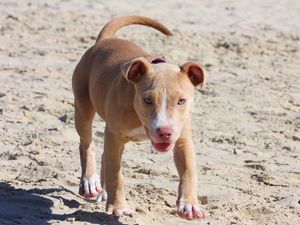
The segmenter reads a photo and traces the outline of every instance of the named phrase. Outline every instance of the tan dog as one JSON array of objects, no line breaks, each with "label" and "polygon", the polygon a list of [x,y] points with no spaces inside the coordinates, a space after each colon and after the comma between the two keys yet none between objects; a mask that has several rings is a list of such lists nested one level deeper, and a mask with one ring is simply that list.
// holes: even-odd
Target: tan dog
[{"label": "tan dog", "polygon": [[[205,217],[204,212],[198,205],[196,189],[197,185],[196,165],[191,135],[190,112],[193,106],[194,87],[204,82],[204,74],[202,68],[195,63],[189,62],[179,66],[167,63],[164,59],[156,56],[150,55],[138,46],[128,41],[114,38],[116,31],[124,26],[131,24],[140,24],[154,28],[167,35],[171,35],[170,31],[163,25],[153,19],[137,16],[118,17],[106,24],[100,33],[95,45],[86,51],[75,69],[73,77],[73,89],[75,97],[75,121],[76,129],[80,137],[80,154],[82,170],[80,193],[87,197],[94,197],[98,194],[98,201],[107,199],[106,210],[110,213],[118,216],[132,214],[125,201],[124,190],[124,179],[120,169],[121,157],[126,143],[130,141],[139,141],[148,137],[151,141],[154,148],[161,152],[166,152],[173,149],[175,162],[180,178],[179,190],[177,203],[178,207],[177,211],[180,216],[189,219]],[[104,146],[104,152],[102,156],[101,183],[96,172],[95,149],[92,139],[92,124],[96,111],[106,123]]]}]

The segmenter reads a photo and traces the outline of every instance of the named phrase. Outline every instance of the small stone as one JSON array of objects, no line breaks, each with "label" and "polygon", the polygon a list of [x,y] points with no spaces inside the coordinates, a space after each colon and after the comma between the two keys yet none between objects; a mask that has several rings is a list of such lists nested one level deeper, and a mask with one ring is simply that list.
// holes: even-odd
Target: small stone
[{"label": "small stone", "polygon": [[300,141],[300,135],[298,136],[299,135],[294,135],[293,137],[292,135],[292,140],[295,141]]},{"label": "small stone", "polygon": [[26,106],[23,106],[19,108],[27,111],[31,110]]},{"label": "small stone", "polygon": [[200,201],[202,205],[204,205],[208,204],[208,197],[206,196],[201,196],[199,197],[199,201]]},{"label": "small stone", "polygon": [[222,42],[224,43],[218,43],[217,46],[218,48],[222,48],[220,47],[227,49],[231,48],[230,47],[230,44],[226,42]]},{"label": "small stone", "polygon": [[75,218],[67,218],[67,221],[72,223],[75,222]]},{"label": "small stone", "polygon": [[45,112],[46,110],[45,111],[45,106],[44,105],[40,105],[37,109],[38,112]]},{"label": "small stone", "polygon": [[55,128],[48,128],[48,131],[58,131],[58,128],[54,127]]},{"label": "small stone", "polygon": [[58,118],[59,120],[65,123],[67,122],[68,116],[66,114]]},{"label": "small stone", "polygon": [[33,143],[32,140],[28,139],[24,140],[21,144],[22,146],[26,146],[32,144]]},{"label": "small stone", "polygon": [[215,205],[210,208],[212,209],[218,209],[219,207]]},{"label": "small stone", "polygon": [[165,200],[165,205],[168,207],[172,207],[172,205],[167,201],[169,200]]},{"label": "small stone", "polygon": [[140,169],[136,172],[148,175],[150,174],[151,169],[142,168]]},{"label": "small stone", "polygon": [[288,146],[283,146],[282,149],[284,150],[291,151],[291,148]]},{"label": "small stone", "polygon": [[139,213],[146,214],[146,211],[143,209],[139,207],[138,207],[134,210]]}]

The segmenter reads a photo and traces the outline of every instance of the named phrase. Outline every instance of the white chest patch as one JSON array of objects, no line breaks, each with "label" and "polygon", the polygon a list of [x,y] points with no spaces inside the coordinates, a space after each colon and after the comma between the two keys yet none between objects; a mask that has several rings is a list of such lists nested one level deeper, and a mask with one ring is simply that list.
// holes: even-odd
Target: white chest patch
[{"label": "white chest patch", "polygon": [[141,141],[147,139],[147,135],[145,129],[143,127],[139,127],[137,128],[136,128],[132,130],[128,133],[127,134],[128,137],[132,138],[133,141]]}]

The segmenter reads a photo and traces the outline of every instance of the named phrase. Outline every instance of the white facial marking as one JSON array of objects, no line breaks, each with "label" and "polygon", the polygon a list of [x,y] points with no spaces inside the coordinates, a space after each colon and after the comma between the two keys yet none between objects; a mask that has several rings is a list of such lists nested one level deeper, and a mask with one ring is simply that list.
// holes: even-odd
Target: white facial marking
[{"label": "white facial marking", "polygon": [[[161,127],[164,126],[168,126],[170,121],[169,120],[167,116],[167,91],[166,84],[165,84],[163,89],[162,98],[162,102],[161,109],[158,113],[156,117],[151,121],[151,125],[150,125],[152,129],[156,129]],[[161,76],[165,76],[165,74],[172,73],[178,73],[181,71],[180,70],[179,66],[173,64],[165,63],[161,63],[157,64],[154,64],[153,66],[155,73],[157,76],[157,77]]]},{"label": "white facial marking", "polygon": [[167,122],[167,117],[166,113],[167,109],[167,92],[165,88],[164,87],[162,99],[162,103],[161,110],[159,114],[159,119],[161,123],[163,123]]},{"label": "white facial marking", "polygon": [[162,103],[160,111],[159,111],[157,116],[152,122],[152,126],[153,128],[157,128],[168,125],[167,110],[167,92],[165,87],[163,90],[162,99]]}]

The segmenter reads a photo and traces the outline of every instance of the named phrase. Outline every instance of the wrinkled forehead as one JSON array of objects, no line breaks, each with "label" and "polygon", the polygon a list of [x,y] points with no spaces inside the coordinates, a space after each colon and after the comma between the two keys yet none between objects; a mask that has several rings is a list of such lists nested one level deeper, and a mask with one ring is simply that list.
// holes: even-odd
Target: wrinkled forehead
[{"label": "wrinkled forehead", "polygon": [[153,68],[154,74],[158,76],[163,76],[167,74],[171,74],[176,75],[180,72],[180,70],[179,66],[173,64],[167,63],[160,63],[156,64],[152,64]]},{"label": "wrinkled forehead", "polygon": [[180,67],[173,64],[165,63],[160,63],[158,64],[153,64],[153,71],[150,77],[149,81],[152,81],[154,86],[153,88],[160,88],[158,89],[164,88],[162,89],[171,88],[175,88],[171,86],[176,86],[180,77]]},{"label": "wrinkled forehead", "polygon": [[156,64],[152,64],[151,73],[146,75],[144,79],[137,83],[135,87],[138,93],[142,94],[146,92],[149,93],[155,93],[156,95],[160,95],[166,92],[168,96],[172,95],[176,95],[180,94],[181,95],[184,93],[185,96],[193,95],[193,90],[194,90],[193,86],[188,78],[181,71],[179,66],[173,64],[167,63],[160,63]]},{"label": "wrinkled forehead", "polygon": [[187,95],[191,89],[192,91],[191,84],[189,80],[185,75],[181,73],[180,68],[179,66],[173,64],[165,63],[159,63],[161,64],[157,64],[153,65],[153,73],[151,76],[153,84],[152,88],[157,89],[163,90],[167,90],[169,92],[177,91],[181,92],[183,91],[187,91]]}]

